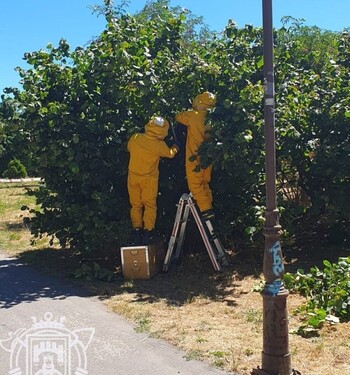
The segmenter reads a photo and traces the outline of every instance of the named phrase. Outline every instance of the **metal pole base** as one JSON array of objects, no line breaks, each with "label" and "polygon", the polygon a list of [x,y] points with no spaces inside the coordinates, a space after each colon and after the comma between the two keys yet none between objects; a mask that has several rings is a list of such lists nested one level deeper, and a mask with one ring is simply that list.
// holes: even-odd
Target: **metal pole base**
[{"label": "metal pole base", "polygon": [[[278,374],[272,374],[267,372],[263,370],[258,367],[257,369],[253,369],[253,372],[252,370],[251,375],[280,375]],[[301,372],[300,372],[296,370],[292,369],[292,371],[290,375],[302,375]]]},{"label": "metal pole base", "polygon": [[262,354],[262,367],[268,374],[275,375],[289,375],[292,373],[291,364],[291,360],[289,350],[287,310],[287,301],[288,291],[282,287],[276,296],[262,293],[263,300],[264,320],[264,348]]},{"label": "metal pole base", "polygon": [[258,367],[259,368],[255,369],[251,372],[251,375],[272,375],[267,372],[263,370]]},{"label": "metal pole base", "polygon": [[292,371],[290,366],[291,362],[290,354],[287,354],[283,356],[276,356],[267,354],[263,352],[262,355],[262,364],[263,368],[278,368],[278,372],[272,373],[270,374],[273,375],[291,375]]}]

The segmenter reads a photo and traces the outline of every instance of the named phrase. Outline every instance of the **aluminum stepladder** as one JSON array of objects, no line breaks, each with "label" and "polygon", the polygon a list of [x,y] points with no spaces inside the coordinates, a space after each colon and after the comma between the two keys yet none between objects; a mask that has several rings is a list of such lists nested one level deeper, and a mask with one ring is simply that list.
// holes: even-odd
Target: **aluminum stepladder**
[{"label": "aluminum stepladder", "polygon": [[[215,271],[220,272],[222,271],[222,265],[226,267],[229,263],[224,249],[219,239],[216,235],[209,219],[203,222],[199,214],[191,193],[186,195],[186,193],[181,196],[179,201],[173,228],[163,266],[163,271],[168,271],[171,262],[179,259],[181,254],[184,237],[189,214],[191,212],[196,222],[198,228]],[[175,244],[176,246],[175,254],[173,255]]]}]

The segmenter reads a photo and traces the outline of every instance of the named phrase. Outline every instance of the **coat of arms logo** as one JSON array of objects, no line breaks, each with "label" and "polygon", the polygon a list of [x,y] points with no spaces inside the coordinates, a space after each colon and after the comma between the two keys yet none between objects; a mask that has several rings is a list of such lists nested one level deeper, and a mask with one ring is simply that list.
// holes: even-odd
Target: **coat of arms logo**
[{"label": "coat of arms logo", "polygon": [[54,320],[52,313],[46,312],[42,321],[32,316],[33,323],[30,329],[19,329],[15,332],[9,333],[9,338],[0,341],[0,346],[10,353],[9,375],[88,375],[86,350],[92,340],[95,330],[94,328],[85,328],[72,331],[66,328],[64,324],[65,318],[61,316],[59,320]]}]

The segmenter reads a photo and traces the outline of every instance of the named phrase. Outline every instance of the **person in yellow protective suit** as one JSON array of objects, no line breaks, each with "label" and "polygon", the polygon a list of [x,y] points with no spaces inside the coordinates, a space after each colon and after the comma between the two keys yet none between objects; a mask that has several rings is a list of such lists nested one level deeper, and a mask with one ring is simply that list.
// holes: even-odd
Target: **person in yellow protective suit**
[{"label": "person in yellow protective suit", "polygon": [[214,108],[216,104],[216,95],[207,91],[196,96],[192,104],[192,110],[188,110],[183,112],[177,113],[175,117],[176,121],[187,126],[186,153],[186,161],[185,163],[188,186],[202,214],[205,219],[212,219],[214,216],[212,201],[213,201],[211,189],[209,185],[211,178],[212,165],[205,168],[200,168],[200,161],[197,155],[198,149],[203,141],[209,140],[210,136],[207,132],[211,129],[205,123],[208,109]]},{"label": "person in yellow protective suit", "polygon": [[133,237],[132,241],[134,245],[145,245],[149,244],[154,233],[156,218],[159,171],[159,162],[161,157],[172,158],[176,155],[179,149],[176,144],[169,148],[163,139],[168,135],[169,125],[168,121],[161,117],[153,117],[145,126],[145,132],[132,135],[128,142],[127,146],[130,156],[128,171],[128,179],[127,183],[129,196],[129,200],[131,205],[130,216],[133,229]]}]

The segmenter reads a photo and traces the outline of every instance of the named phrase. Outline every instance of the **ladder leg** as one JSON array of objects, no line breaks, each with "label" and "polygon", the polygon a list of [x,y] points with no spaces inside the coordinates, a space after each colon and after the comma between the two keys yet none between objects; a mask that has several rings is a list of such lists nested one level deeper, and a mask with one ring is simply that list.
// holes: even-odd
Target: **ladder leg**
[{"label": "ladder leg", "polygon": [[163,266],[163,271],[168,271],[168,270],[172,255],[175,244],[181,218],[184,205],[184,201],[181,196],[178,204],[176,205],[178,206],[172,231],[167,250]]},{"label": "ladder leg", "polygon": [[189,207],[186,199],[186,205],[185,205],[182,218],[179,232],[178,236],[178,240],[175,253],[174,259],[178,259],[181,255],[182,248],[185,235],[185,231],[188,220],[189,211]]},{"label": "ladder leg", "polygon": [[188,200],[188,204],[191,210],[191,212],[195,219],[198,228],[204,243],[206,247],[207,251],[212,263],[215,270],[216,271],[221,272],[222,268],[217,258],[203,224],[192,199],[190,197]]},{"label": "ladder leg", "polygon": [[226,253],[222,244],[220,240],[217,236],[211,223],[208,219],[205,223],[209,231],[211,238],[215,245],[218,252],[218,256],[220,261],[224,266],[228,266],[229,264],[229,262]]}]

